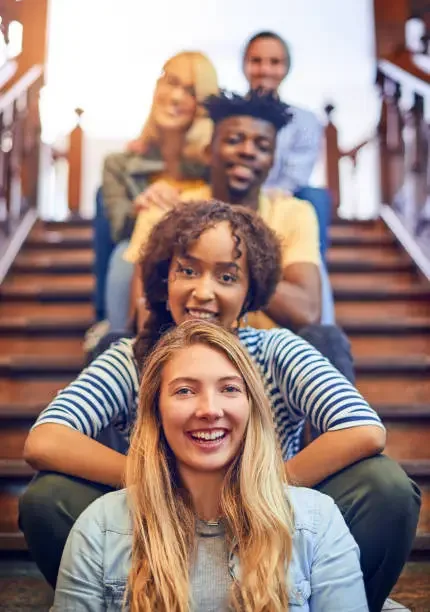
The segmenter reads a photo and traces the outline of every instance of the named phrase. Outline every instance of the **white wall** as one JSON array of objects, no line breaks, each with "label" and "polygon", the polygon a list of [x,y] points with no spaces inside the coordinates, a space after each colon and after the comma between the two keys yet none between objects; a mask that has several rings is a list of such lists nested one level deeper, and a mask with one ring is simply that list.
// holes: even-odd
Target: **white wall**
[{"label": "white wall", "polygon": [[[290,41],[294,65],[282,92],[288,101],[310,108],[322,116],[321,109],[329,101],[334,101],[337,107],[336,122],[341,127],[341,145],[347,147],[355,144],[372,130],[376,121],[378,105],[373,90],[374,65],[372,0],[208,0],[158,0],[150,3],[134,0],[51,0],[47,81],[48,87],[44,93],[43,106],[44,138],[49,141],[68,131],[73,122],[72,109],[80,105],[85,111],[83,124],[86,132],[86,140],[83,202],[86,209],[91,210],[94,187],[99,181],[100,160],[108,150],[115,149],[138,132],[149,108],[153,87],[164,61],[179,50],[196,49],[206,52],[216,65],[221,85],[244,92],[245,82],[241,71],[240,58],[243,42],[254,32],[263,29],[273,29]],[[321,172],[316,171],[316,182],[321,181]]]}]

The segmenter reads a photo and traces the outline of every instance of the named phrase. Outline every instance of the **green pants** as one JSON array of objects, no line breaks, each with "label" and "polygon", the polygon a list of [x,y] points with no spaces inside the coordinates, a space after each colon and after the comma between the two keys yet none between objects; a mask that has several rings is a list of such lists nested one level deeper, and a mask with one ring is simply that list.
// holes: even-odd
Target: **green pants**
[{"label": "green pants", "polygon": [[[333,498],[340,509],[361,551],[361,563],[370,611],[379,612],[386,598],[395,584],[409,555],[415,536],[420,507],[420,493],[416,485],[406,475],[399,465],[385,456],[379,455],[359,462],[334,475],[318,485],[317,489]],[[50,584],[55,587],[61,556],[68,534],[76,519],[89,504],[111,489],[109,487],[54,473],[40,473],[32,482],[20,500],[20,526],[24,533],[31,555]]]}]

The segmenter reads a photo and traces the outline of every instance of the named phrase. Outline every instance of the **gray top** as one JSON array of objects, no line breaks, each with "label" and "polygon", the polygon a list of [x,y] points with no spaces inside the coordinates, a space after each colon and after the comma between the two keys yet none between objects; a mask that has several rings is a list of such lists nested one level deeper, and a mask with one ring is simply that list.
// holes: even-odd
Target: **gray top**
[{"label": "gray top", "polygon": [[221,520],[218,524],[207,523],[199,520],[196,527],[196,547],[195,556],[190,573],[190,588],[193,612],[227,612],[230,588],[233,579],[229,571],[229,554],[225,534],[225,528]]}]

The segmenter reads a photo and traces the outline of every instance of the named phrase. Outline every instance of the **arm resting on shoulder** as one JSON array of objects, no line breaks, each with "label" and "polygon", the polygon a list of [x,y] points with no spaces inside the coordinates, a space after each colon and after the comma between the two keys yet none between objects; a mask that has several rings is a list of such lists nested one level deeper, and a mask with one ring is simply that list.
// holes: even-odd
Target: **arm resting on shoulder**
[{"label": "arm resting on shoulder", "polygon": [[378,454],[384,450],[386,434],[384,429],[377,425],[365,425],[323,433],[295,456],[287,461],[285,465],[288,480],[291,484],[308,487],[312,487],[344,468],[362,459]]},{"label": "arm resting on shoulder", "polygon": [[37,470],[54,471],[86,479],[91,481],[109,485],[113,487],[123,487],[123,478],[125,470],[126,457],[120,453],[67,426],[48,423],[34,428],[30,433],[26,441],[24,449],[24,460]]},{"label": "arm resting on shoulder", "polygon": [[283,278],[278,285],[274,294],[265,310],[266,314],[279,325],[296,331],[305,326],[312,324],[319,323],[321,318],[321,280],[318,265],[311,263],[293,263],[285,268],[283,272]]},{"label": "arm resting on shoulder", "polygon": [[314,557],[311,569],[311,611],[316,612],[323,612],[339,610],[343,612],[368,612],[368,608],[360,562],[358,547],[345,522],[339,510],[332,500],[325,499],[325,505],[328,511],[323,513],[324,520],[319,531],[314,553]]}]

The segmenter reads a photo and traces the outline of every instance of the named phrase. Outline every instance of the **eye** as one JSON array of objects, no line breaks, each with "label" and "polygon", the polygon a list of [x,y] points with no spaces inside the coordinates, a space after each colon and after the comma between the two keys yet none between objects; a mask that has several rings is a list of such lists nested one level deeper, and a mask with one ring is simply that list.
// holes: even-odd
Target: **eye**
[{"label": "eye", "polygon": [[183,265],[179,263],[177,265],[176,271],[180,274],[186,277],[191,278],[195,276],[197,274],[195,270],[190,266]]},{"label": "eye", "polygon": [[185,396],[190,395],[193,393],[191,389],[187,387],[182,387],[175,390],[175,395],[181,396]]},{"label": "eye", "polygon": [[238,278],[237,276],[231,273],[225,272],[220,275],[220,280],[225,284],[232,284],[236,282],[237,282]]},{"label": "eye", "polygon": [[242,390],[240,386],[232,384],[226,384],[223,389],[223,393],[230,394],[237,394],[242,393]]},{"label": "eye", "polygon": [[240,136],[237,134],[230,134],[230,135],[226,137],[225,142],[229,144],[237,144],[239,141],[240,143]]}]

